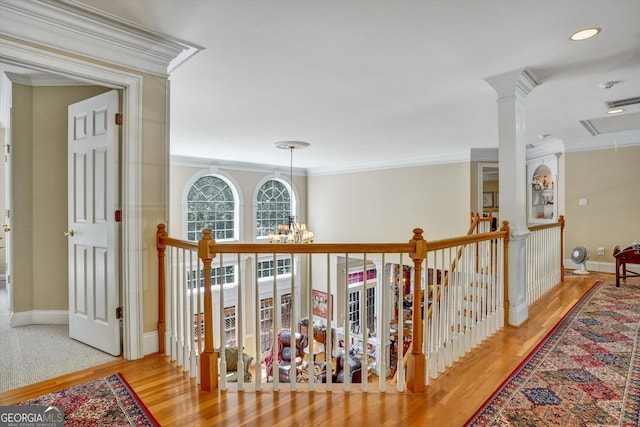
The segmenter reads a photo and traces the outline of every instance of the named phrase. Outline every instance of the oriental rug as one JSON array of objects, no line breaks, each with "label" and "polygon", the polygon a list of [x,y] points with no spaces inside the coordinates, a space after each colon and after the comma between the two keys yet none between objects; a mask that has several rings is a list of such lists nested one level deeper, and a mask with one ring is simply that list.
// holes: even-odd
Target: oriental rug
[{"label": "oriental rug", "polygon": [[640,286],[623,284],[617,289],[614,283],[598,282],[565,316],[511,375],[485,403],[466,424],[471,426],[640,426],[640,358],[639,339],[640,317]]},{"label": "oriental rug", "polygon": [[121,374],[114,374],[109,376],[18,403],[17,405],[36,406],[47,406],[51,407],[60,406],[64,407],[64,426],[80,426],[84,427],[95,426],[160,426],[125,380]]}]

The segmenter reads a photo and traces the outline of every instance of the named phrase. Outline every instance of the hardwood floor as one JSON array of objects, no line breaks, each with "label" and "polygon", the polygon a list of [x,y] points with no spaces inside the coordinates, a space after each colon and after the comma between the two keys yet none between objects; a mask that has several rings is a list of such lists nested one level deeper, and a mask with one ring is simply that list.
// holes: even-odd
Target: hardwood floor
[{"label": "hardwood floor", "polygon": [[[399,425],[462,426],[548,332],[597,280],[615,281],[614,275],[593,273],[587,276],[568,276],[563,284],[558,286],[530,308],[528,320],[519,327],[508,326],[486,340],[447,372],[435,380],[431,380],[424,394],[398,393],[393,387],[386,393],[373,392],[362,393],[356,385],[349,394],[336,387],[332,393],[291,392],[284,386],[280,392],[199,392],[193,381],[188,379],[163,356],[155,355],[136,361],[116,361],[97,367],[0,394],[0,405],[7,405],[50,392],[118,372],[122,374],[162,426],[254,425],[258,423],[271,426],[341,425],[347,422],[351,425],[386,426]],[[640,284],[640,280],[634,279],[628,282]]]}]

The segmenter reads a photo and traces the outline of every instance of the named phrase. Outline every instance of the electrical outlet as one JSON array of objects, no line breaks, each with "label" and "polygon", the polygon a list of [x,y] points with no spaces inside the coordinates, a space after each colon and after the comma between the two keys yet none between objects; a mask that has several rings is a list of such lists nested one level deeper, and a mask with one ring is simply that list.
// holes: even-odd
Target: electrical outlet
[{"label": "electrical outlet", "polygon": [[605,255],[605,248],[603,247],[598,247],[597,250],[597,254],[601,256],[604,255]]}]

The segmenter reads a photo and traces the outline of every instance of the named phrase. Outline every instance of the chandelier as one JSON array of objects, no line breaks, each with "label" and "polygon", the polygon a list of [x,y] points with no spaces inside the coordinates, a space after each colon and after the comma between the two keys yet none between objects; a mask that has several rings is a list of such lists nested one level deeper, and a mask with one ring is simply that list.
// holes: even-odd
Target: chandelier
[{"label": "chandelier", "polygon": [[[314,239],[314,234],[306,228],[306,224],[301,224],[296,222],[296,216],[290,215],[286,224],[277,224],[277,230],[269,233],[269,243],[311,243]],[[293,151],[297,149],[304,149],[308,147],[310,143],[299,141],[284,141],[275,143],[277,148],[290,150],[290,183],[292,189],[293,187]]]}]

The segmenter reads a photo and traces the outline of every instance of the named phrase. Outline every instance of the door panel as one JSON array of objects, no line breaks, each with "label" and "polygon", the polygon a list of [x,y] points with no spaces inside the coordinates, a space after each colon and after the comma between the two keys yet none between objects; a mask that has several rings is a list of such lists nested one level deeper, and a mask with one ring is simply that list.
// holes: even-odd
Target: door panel
[{"label": "door panel", "polygon": [[118,111],[118,91],[112,91],[69,106],[69,221],[67,234],[69,238],[69,334],[73,338],[114,355],[119,355],[121,351],[120,334],[120,321],[116,317],[116,309],[119,304],[119,275],[117,254],[119,242],[117,226],[114,214],[117,203],[118,191],[117,178],[119,133],[115,121],[115,115]]}]

